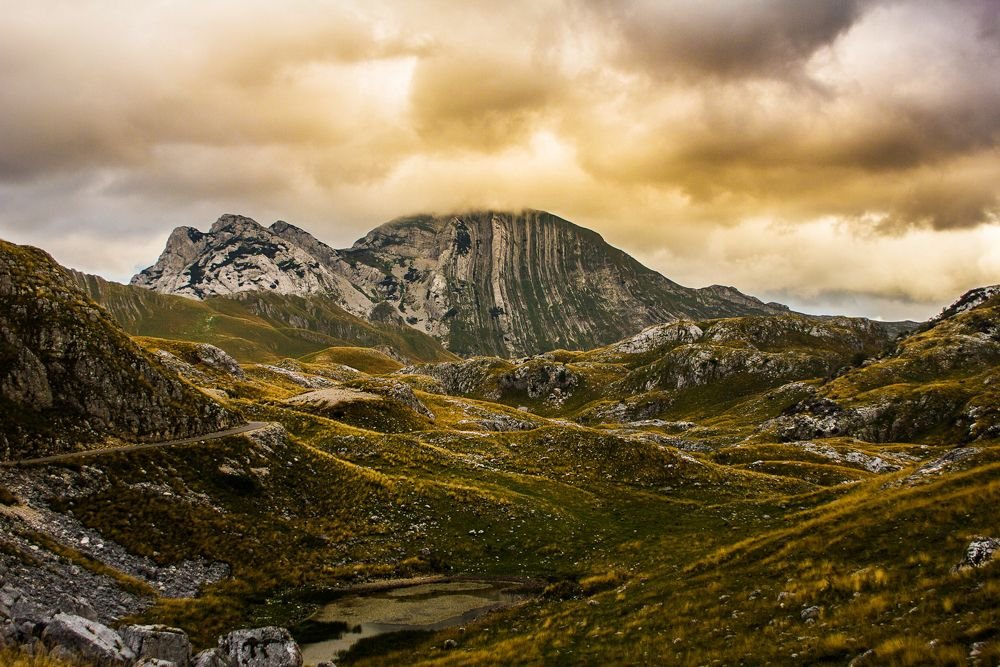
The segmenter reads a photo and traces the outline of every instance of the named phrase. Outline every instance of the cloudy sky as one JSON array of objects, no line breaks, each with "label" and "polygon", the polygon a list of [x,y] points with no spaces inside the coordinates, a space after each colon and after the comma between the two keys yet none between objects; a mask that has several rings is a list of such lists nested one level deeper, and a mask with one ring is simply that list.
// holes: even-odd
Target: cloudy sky
[{"label": "cloudy sky", "polygon": [[929,317],[966,288],[1000,282],[1000,8],[999,0],[564,0],[365,0],[361,2],[228,0],[168,1],[7,0],[0,22],[0,238],[43,246],[64,264],[122,281],[155,260],[171,228],[184,224],[206,229],[222,212],[245,213],[264,223],[285,218],[334,246],[345,247],[376,225],[398,215],[489,207],[546,209],[590,228],[676,281],[692,286],[722,283],[811,312],[836,312],[892,319]]}]

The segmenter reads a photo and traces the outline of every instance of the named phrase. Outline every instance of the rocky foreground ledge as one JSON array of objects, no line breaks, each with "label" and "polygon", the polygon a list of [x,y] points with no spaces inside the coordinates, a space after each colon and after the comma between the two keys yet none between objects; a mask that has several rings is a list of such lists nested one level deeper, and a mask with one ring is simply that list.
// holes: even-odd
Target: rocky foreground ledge
[{"label": "rocky foreground ledge", "polygon": [[301,667],[303,660],[299,647],[285,628],[269,627],[237,630],[219,638],[218,646],[193,654],[190,639],[182,630],[160,625],[125,625],[116,630],[98,622],[93,614],[81,615],[39,608],[24,592],[7,583],[0,590],[0,648],[12,648],[30,655],[46,651],[49,656],[74,664],[90,664],[107,667]]}]

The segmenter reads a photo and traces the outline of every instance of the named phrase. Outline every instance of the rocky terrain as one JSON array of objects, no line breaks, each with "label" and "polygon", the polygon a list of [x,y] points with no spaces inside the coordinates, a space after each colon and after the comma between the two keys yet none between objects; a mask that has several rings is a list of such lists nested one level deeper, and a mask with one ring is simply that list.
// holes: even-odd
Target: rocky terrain
[{"label": "rocky terrain", "polygon": [[239,417],[184,381],[138,347],[101,308],[92,302],[73,282],[68,273],[41,250],[0,242],[0,461],[71,450],[113,436],[130,441],[167,440],[220,430],[240,422]]},{"label": "rocky terrain", "polygon": [[324,296],[352,314],[374,322],[398,322],[436,338],[454,353],[517,356],[558,348],[585,349],[608,344],[645,326],[680,318],[782,313],[787,307],[763,303],[730,287],[686,288],[641,265],[625,253],[608,245],[598,234],[541,211],[506,212],[484,211],[438,217],[422,216],[397,219],[378,227],[348,249],[334,250],[302,230],[280,220],[267,228],[246,217],[225,214],[205,234],[188,226],[175,229],[157,263],[133,277],[132,284],[160,292],[198,298],[254,292]]},{"label": "rocky terrain", "polygon": [[[22,408],[4,411],[4,435],[30,433],[10,458],[87,447],[90,455],[0,466],[0,664],[51,667],[78,664],[215,666],[301,664],[300,646],[359,634],[345,622],[318,621],[331,599],[427,580],[514,579],[529,591],[522,603],[452,626],[364,637],[345,652],[328,656],[338,664],[720,664],[987,665],[1000,663],[1000,521],[1000,395],[1000,288],[975,289],[916,330],[899,338],[869,320],[779,313],[727,317],[708,311],[638,326],[604,345],[519,356],[454,357],[426,334],[386,320],[378,326],[329,303],[336,280],[323,283],[324,294],[273,294],[256,290],[194,300],[67,274],[41,252],[6,245],[8,282],[0,302],[6,377],[24,406],[29,353],[39,359],[58,410],[30,418]],[[107,448],[187,424],[187,398],[254,423],[247,432],[148,448]],[[302,232],[279,225],[280,242],[332,264],[351,253],[314,246]],[[397,245],[409,222],[372,237],[368,252]],[[267,274],[268,249],[262,247],[235,286]],[[99,421],[78,406],[130,409],[127,419]],[[122,423],[150,429],[134,436]],[[357,345],[364,330],[375,347]]]}]

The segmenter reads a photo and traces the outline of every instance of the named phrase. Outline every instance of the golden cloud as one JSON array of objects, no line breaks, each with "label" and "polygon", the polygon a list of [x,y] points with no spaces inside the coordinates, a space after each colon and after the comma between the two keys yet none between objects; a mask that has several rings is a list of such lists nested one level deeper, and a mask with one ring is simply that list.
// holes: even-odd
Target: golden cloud
[{"label": "golden cloud", "polygon": [[[64,247],[63,261],[98,270],[100,240],[131,238],[139,255],[176,224],[203,225],[226,209],[292,220],[334,244],[346,244],[385,219],[415,211],[443,211],[481,206],[546,208],[591,227],[682,283],[724,282],[767,295],[843,304],[844,294],[863,294],[866,304],[885,298],[914,312],[969,286],[1000,280],[996,264],[983,242],[999,224],[1000,24],[989,0],[899,2],[763,0],[703,3],[694,0],[457,2],[235,2],[122,5],[98,0],[49,4],[17,0],[0,17],[0,235],[45,246],[68,228],[91,239]],[[772,254],[743,255],[733,246],[764,239],[781,249],[791,237],[810,261],[785,264]],[[940,246],[950,253],[934,262],[939,290],[904,279],[908,258],[927,257]],[[849,278],[823,257],[850,264]]]}]

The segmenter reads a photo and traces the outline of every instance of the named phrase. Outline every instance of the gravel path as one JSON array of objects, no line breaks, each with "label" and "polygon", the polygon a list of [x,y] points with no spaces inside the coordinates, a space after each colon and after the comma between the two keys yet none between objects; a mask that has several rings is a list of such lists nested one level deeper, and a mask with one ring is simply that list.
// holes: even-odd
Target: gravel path
[{"label": "gravel path", "polygon": [[15,461],[8,461],[0,462],[0,466],[4,467],[43,464],[96,456],[114,452],[122,452],[166,447],[206,441],[255,431],[269,425],[269,422],[248,422],[247,424],[217,432],[181,439],[152,443],[146,443],[89,450]]}]

